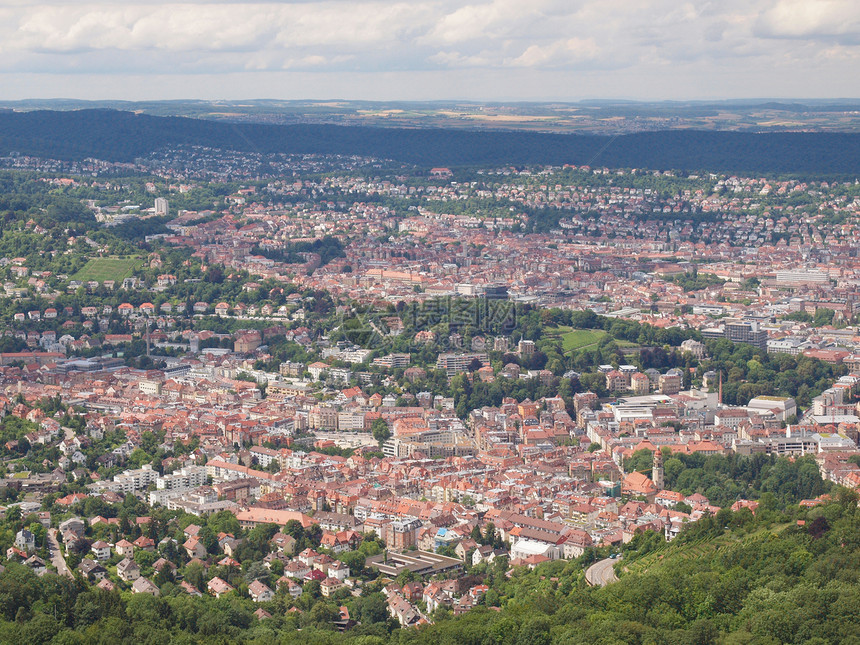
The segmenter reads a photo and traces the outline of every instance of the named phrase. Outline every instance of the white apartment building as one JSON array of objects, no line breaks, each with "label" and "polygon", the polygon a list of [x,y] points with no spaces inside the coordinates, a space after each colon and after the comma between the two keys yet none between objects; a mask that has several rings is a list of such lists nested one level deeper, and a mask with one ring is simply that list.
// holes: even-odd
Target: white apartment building
[{"label": "white apartment building", "polygon": [[776,282],[809,283],[819,284],[829,282],[829,276],[824,272],[812,270],[785,270],[776,272]]},{"label": "white apartment building", "polygon": [[115,476],[113,482],[106,482],[105,488],[114,492],[123,493],[130,493],[148,488],[150,484],[155,483],[158,477],[158,472],[153,470],[150,464],[145,464],[139,469],[128,470]]},{"label": "white apartment building", "polygon": [[365,416],[364,412],[342,411],[338,413],[338,422],[337,420],[338,429],[342,431],[360,431],[364,429]]},{"label": "white apartment building", "polygon": [[804,340],[794,337],[786,337],[778,339],[769,339],[767,342],[767,353],[782,353],[792,355],[796,355],[800,354],[803,348],[808,345]]},{"label": "white apartment building", "polygon": [[263,467],[267,467],[274,462],[280,463],[280,453],[274,449],[258,446],[253,446],[249,451],[252,457],[255,458],[258,465]]},{"label": "white apartment building", "polygon": [[157,489],[162,490],[184,490],[197,487],[206,483],[206,469],[202,466],[187,466],[173,473],[156,478],[156,485]]},{"label": "white apartment building", "polygon": [[154,200],[154,208],[156,216],[167,216],[169,211],[168,200],[164,198],[159,197]]},{"label": "white apartment building", "polygon": [[148,380],[141,380],[138,385],[140,392],[152,396],[157,396],[161,394],[162,388],[162,383],[159,381],[146,379]]}]

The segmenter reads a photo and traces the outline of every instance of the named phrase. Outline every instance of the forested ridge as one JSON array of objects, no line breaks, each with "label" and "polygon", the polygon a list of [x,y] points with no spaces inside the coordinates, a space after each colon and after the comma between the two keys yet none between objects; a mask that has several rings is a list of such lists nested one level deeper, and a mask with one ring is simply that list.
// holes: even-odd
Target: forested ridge
[{"label": "forested ridge", "polygon": [[504,131],[354,127],[319,124],[276,125],[226,123],[178,117],[159,117],[112,110],[0,112],[0,155],[12,152],[57,159],[82,159],[88,157],[128,162],[164,146],[186,144],[262,153],[308,153],[372,156],[421,165],[586,164],[597,166],[719,171],[824,174],[852,174],[860,165],[860,133],[749,133],[684,130],[628,134],[615,137]]}]

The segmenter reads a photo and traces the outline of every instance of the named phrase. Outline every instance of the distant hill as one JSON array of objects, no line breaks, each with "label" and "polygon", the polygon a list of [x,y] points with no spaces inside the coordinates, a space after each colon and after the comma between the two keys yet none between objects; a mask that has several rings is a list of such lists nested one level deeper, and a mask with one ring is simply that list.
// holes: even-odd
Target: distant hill
[{"label": "distant hill", "polygon": [[552,134],[518,131],[382,128],[316,124],[272,125],[245,123],[237,124],[179,117],[159,117],[114,110],[0,112],[0,155],[12,152],[61,159],[81,159],[89,157],[128,162],[166,145],[189,144],[263,153],[316,153],[373,156],[426,166],[464,166],[510,164],[566,164],[663,169],[827,175],[832,174],[854,175],[860,168],[860,133],[779,133],[709,132],[690,130],[648,132],[616,136]]}]

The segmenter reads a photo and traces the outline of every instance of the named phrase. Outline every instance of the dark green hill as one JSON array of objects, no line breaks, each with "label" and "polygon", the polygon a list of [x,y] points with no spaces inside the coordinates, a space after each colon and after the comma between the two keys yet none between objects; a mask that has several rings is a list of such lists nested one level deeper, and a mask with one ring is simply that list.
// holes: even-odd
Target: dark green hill
[{"label": "dark green hill", "polygon": [[584,164],[615,167],[822,175],[856,173],[860,167],[860,133],[771,133],[709,132],[690,130],[638,133],[614,137],[503,131],[350,127],[320,124],[274,125],[228,123],[178,117],[160,117],[109,110],[0,112],[0,154],[17,153],[60,159],[82,159],[88,157],[127,162],[167,145],[190,144],[262,153],[316,153],[371,156],[428,166],[455,166],[511,164]]}]

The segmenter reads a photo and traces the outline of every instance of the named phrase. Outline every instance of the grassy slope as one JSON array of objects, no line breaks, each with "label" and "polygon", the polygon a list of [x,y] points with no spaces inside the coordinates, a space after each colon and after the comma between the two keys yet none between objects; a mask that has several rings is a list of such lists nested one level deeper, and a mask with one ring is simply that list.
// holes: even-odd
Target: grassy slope
[{"label": "grassy slope", "polygon": [[135,269],[141,265],[141,258],[93,258],[79,271],[72,278],[76,280],[87,281],[92,280],[102,282],[106,280],[114,280],[119,282],[132,275]]}]

